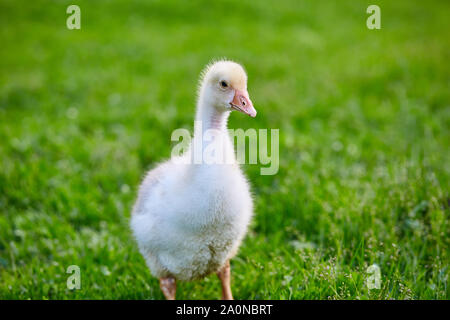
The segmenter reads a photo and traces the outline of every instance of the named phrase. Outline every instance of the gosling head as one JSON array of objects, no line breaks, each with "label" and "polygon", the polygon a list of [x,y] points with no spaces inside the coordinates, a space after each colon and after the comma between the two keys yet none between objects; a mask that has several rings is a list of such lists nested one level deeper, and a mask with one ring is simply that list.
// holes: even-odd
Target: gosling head
[{"label": "gosling head", "polygon": [[247,89],[247,77],[246,73],[241,65],[232,61],[222,60],[209,65],[204,69],[200,90],[200,99],[202,99],[209,105],[215,108],[219,111],[227,111],[236,110],[255,118],[257,113],[249,97]]}]

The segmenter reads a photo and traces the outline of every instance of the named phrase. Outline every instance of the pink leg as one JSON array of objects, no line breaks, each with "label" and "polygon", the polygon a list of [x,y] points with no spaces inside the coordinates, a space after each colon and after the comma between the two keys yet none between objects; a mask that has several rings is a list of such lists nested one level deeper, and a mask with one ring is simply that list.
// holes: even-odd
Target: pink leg
[{"label": "pink leg", "polygon": [[166,277],[168,278],[160,278],[160,287],[164,295],[167,300],[175,300],[176,286],[176,282],[175,278],[171,277]]},{"label": "pink leg", "polygon": [[222,300],[233,300],[230,283],[231,277],[231,270],[229,261],[227,261],[223,267],[217,272],[217,274],[221,282],[222,290]]}]

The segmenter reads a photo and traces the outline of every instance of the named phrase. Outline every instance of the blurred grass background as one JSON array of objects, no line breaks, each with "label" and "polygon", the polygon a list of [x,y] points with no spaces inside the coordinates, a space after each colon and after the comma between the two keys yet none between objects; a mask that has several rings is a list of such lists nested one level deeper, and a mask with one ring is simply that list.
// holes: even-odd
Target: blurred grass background
[{"label": "blurred grass background", "polygon": [[[232,262],[234,296],[239,299],[448,299],[449,232],[450,50],[449,1],[254,1],[250,0],[188,1],[75,1],[81,7],[81,30],[66,29],[66,7],[74,1],[28,1],[0,0],[0,255],[0,299],[162,299],[157,279],[152,278],[130,234],[127,222],[141,177],[156,162],[170,156],[172,129],[183,127],[192,130],[198,75],[212,58],[225,57],[241,62],[249,73],[249,91],[259,115],[254,119],[238,114],[232,114],[229,128],[280,128],[280,170],[276,176],[259,176],[260,165],[243,166],[252,183],[256,208],[251,229],[238,256]],[[220,285],[214,274],[203,281],[178,285],[177,299],[215,299],[220,297]],[[380,5],[382,30],[366,29],[366,7],[371,4]],[[81,269],[82,289],[71,291],[66,287],[68,265],[78,265]],[[368,290],[366,268],[375,263],[381,267],[381,289]]]}]

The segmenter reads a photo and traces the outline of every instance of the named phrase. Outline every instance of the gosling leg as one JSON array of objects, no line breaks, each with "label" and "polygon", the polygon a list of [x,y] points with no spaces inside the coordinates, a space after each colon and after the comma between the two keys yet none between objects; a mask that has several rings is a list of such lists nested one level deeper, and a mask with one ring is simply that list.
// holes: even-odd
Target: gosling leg
[{"label": "gosling leg", "polygon": [[176,282],[175,278],[171,277],[168,277],[164,278],[160,278],[160,287],[164,295],[167,300],[175,300],[176,288]]},{"label": "gosling leg", "polygon": [[225,263],[225,264],[217,273],[218,278],[220,279],[222,288],[222,300],[233,300],[230,283],[231,277],[231,270],[229,260]]}]

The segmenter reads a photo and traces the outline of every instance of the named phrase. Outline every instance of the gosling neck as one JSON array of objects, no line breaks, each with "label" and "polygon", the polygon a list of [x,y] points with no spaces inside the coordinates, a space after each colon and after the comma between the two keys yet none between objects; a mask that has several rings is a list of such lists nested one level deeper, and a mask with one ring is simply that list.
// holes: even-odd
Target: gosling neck
[{"label": "gosling neck", "polygon": [[[192,149],[191,156],[194,164],[204,163],[209,164],[231,164],[235,163],[234,149],[228,134],[227,123],[230,112],[226,110],[222,111],[216,108],[212,105],[200,100],[197,106],[197,109],[194,126],[194,135],[192,143]],[[212,166],[204,166],[209,168]]]},{"label": "gosling neck", "polygon": [[208,130],[216,130],[222,132],[227,132],[227,124],[230,113],[230,111],[226,110],[218,110],[217,108],[203,100],[200,100],[197,106],[194,128],[194,136],[198,135],[202,135]]}]

